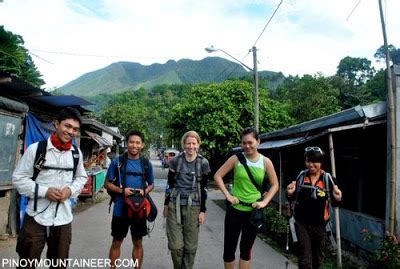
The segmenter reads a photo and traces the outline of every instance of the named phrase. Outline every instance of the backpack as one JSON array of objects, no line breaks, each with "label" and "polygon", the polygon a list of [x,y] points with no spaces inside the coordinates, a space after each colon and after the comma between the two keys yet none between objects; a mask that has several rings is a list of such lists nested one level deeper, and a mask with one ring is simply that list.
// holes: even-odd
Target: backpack
[{"label": "backpack", "polygon": [[[35,156],[34,163],[34,167],[33,165],[34,170],[32,178],[33,181],[35,181],[37,177],[41,170],[45,169],[49,169],[67,171],[71,171],[73,172],[73,176],[72,181],[73,179],[74,181],[77,168],[79,161],[79,151],[76,145],[72,145],[73,147],[72,151],[73,163],[73,168],[66,168],[54,167],[44,166],[44,164],[46,160],[47,144],[47,140],[43,140],[38,143],[38,145]],[[38,191],[39,185],[35,183],[34,200],[34,211],[37,211],[37,205]],[[57,207],[57,209],[59,204],[58,202]]]},{"label": "backpack", "polygon": [[[331,182],[334,187],[336,185],[335,184],[330,173],[324,171],[323,178],[324,188],[326,191],[328,197],[327,198],[327,203],[328,203],[326,208],[325,211],[326,212],[324,217],[325,221],[325,230],[331,243],[334,248],[336,247],[336,241],[332,233],[331,220],[329,214],[329,207],[332,208],[332,206],[329,187],[329,181]],[[291,205],[292,215],[291,220],[294,225],[295,206],[296,208],[297,202],[298,194],[301,188],[304,187],[315,188],[314,192],[314,196],[315,196],[318,189],[313,186],[310,187],[306,185],[303,185],[308,169],[307,169],[300,172],[296,179],[296,197],[294,203],[293,201]],[[296,243],[297,241],[297,235],[292,238],[296,237],[296,241],[294,240]],[[293,236],[293,230],[292,232],[292,236]]]},{"label": "backpack", "polygon": [[[202,179],[202,166],[204,157],[202,155],[198,154],[197,154],[196,158],[195,171],[195,175],[193,178],[192,186],[192,190],[195,190],[195,186],[197,185],[197,190],[200,203],[201,196],[201,192],[200,183]],[[175,180],[175,182],[174,186],[176,185],[176,181],[178,177],[182,170],[182,166],[184,157],[184,151],[177,156],[178,160],[176,172],[174,180]]]},{"label": "backpack", "polygon": [[[127,207],[123,210],[128,212],[126,212],[128,218],[132,218],[137,220],[146,217],[149,222],[154,221],[157,215],[157,209],[154,203],[149,194],[146,194],[146,197],[135,195],[128,197],[128,199],[124,199],[124,206],[126,203]],[[142,182],[145,190],[145,185],[146,175],[149,165],[149,159],[142,157],[140,159],[143,173],[130,172],[126,172],[126,169],[128,158],[127,152],[118,158],[118,176],[111,182],[116,186],[121,188],[125,188],[125,183],[126,175],[142,176]],[[115,199],[122,194],[114,192],[107,190],[107,192],[110,196],[109,209],[109,214],[110,212],[111,206]],[[145,215],[143,215],[143,211],[145,211]]]}]

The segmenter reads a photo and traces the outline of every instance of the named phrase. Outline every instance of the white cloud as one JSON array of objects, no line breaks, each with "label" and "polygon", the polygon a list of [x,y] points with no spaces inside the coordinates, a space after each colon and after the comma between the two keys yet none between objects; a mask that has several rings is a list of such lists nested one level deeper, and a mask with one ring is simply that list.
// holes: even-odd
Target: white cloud
[{"label": "white cloud", "polygon": [[[234,0],[205,0],[201,1],[187,0],[161,0],[135,1],[117,0],[87,1],[71,0],[67,1],[41,0],[5,0],[0,5],[0,16],[6,29],[23,37],[27,48],[37,55],[51,62],[51,64],[37,58],[34,61],[43,75],[48,87],[61,86],[85,73],[104,67],[116,61],[127,61],[138,62],[142,64],[163,63],[170,59],[178,60],[182,58],[201,59],[210,55],[205,52],[204,48],[212,44],[227,51],[251,66],[252,62],[251,54],[243,59],[257,38],[279,1]],[[339,62],[344,56],[366,57],[372,60],[376,50],[383,42],[377,1],[365,0],[361,2],[348,21],[345,21],[358,0],[284,0],[278,12],[257,44],[258,52],[259,70],[272,70],[294,75],[308,73],[313,74],[319,72],[329,75],[334,73]],[[400,34],[400,21],[396,19],[395,11],[400,9],[400,0],[386,0],[387,29],[389,42],[399,47],[394,41]],[[60,54],[61,51],[79,55]],[[226,56],[216,53],[211,56]],[[121,56],[119,57],[100,57],[101,56]],[[60,52],[56,54],[43,51]],[[98,57],[81,56],[94,55]]]}]

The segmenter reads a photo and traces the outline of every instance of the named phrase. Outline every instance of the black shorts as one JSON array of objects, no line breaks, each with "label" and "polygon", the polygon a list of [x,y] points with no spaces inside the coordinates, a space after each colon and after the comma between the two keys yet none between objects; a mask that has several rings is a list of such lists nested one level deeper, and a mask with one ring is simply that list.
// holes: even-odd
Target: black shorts
[{"label": "black shorts", "polygon": [[136,221],[132,221],[124,217],[121,217],[113,216],[111,226],[111,234],[114,238],[121,239],[125,238],[128,232],[129,227],[130,227],[131,233],[132,238],[140,239],[144,236],[148,234],[147,223],[146,219],[144,217],[143,221],[138,222]]}]

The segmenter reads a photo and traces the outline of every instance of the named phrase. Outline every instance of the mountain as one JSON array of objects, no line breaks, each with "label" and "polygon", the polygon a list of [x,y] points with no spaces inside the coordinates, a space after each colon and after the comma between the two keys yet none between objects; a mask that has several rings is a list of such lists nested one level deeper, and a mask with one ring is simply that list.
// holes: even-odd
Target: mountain
[{"label": "mountain", "polygon": [[[216,82],[220,82],[232,77],[236,78],[251,75],[251,72],[247,72],[240,64],[218,57],[208,57],[198,61],[186,59],[184,59],[178,61],[170,60],[164,64],[154,64],[146,66],[138,63],[128,62],[116,62],[104,68],[85,74],[61,87],[56,91],[62,94],[72,94],[78,96],[93,96],[104,93],[108,94],[137,89],[141,87],[149,89],[157,85],[166,84],[190,84]],[[261,71],[258,76],[262,77],[271,78],[280,74],[275,72],[267,71]]]}]

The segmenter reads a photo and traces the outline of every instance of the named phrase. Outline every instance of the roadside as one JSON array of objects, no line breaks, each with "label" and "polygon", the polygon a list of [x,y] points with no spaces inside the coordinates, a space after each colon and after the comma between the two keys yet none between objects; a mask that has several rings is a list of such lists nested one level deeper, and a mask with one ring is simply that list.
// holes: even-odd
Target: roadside
[{"label": "roadside", "polygon": [[[107,190],[102,189],[92,198],[88,198],[84,200],[79,200],[76,206],[73,210],[74,214],[78,214],[88,209],[92,206],[96,204],[100,203],[105,200],[109,197],[106,191]],[[16,243],[16,236],[8,235],[10,236],[4,236],[0,238],[0,250],[14,246]]]}]

